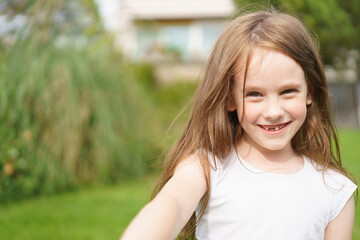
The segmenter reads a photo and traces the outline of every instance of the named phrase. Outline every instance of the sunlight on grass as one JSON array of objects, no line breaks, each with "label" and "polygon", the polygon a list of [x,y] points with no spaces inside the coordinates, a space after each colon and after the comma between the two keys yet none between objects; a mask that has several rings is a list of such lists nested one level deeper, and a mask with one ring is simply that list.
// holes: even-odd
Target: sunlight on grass
[{"label": "sunlight on grass", "polygon": [[[360,176],[360,130],[354,131],[348,130],[340,131],[340,143],[341,147],[342,159],[344,165],[355,177],[357,181],[357,185],[359,186]],[[356,208],[355,221],[353,235],[353,240],[360,240],[360,201],[358,200],[356,204]]]},{"label": "sunlight on grass", "polygon": [[1,239],[70,239],[74,240],[79,239],[118,239],[129,222],[149,199],[151,186],[154,179],[155,178],[151,177],[140,180],[129,182],[118,187],[100,187],[84,190],[74,193],[61,194],[49,197],[42,197],[13,204],[0,208],[0,225]]}]

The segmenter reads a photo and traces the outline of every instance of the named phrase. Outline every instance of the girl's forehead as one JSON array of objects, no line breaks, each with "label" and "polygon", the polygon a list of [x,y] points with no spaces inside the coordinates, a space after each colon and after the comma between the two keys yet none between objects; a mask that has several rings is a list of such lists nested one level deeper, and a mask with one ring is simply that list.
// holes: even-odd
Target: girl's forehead
[{"label": "girl's forehead", "polygon": [[277,50],[267,48],[263,48],[257,47],[252,52],[249,57],[247,73],[251,73],[264,70],[268,68],[269,66],[282,68],[287,67],[300,67],[300,65],[293,59],[287,55]]},{"label": "girl's forehead", "polygon": [[242,56],[237,60],[235,68],[235,76],[243,78],[244,78],[245,71],[246,72],[248,76],[250,70],[252,73],[254,70],[258,70],[261,66],[266,55],[267,55],[274,50],[263,48],[258,47],[251,51],[252,52],[248,55]]},{"label": "girl's forehead", "polygon": [[236,82],[242,81],[245,77],[246,72],[246,82],[250,81],[254,79],[272,78],[277,76],[280,78],[287,78],[285,77],[293,78],[301,80],[304,78],[304,73],[301,67],[294,59],[283,53],[279,51],[271,49],[265,48],[255,48],[252,52],[248,58],[248,66],[244,63],[245,61],[242,59],[237,62],[236,71],[235,76]]}]

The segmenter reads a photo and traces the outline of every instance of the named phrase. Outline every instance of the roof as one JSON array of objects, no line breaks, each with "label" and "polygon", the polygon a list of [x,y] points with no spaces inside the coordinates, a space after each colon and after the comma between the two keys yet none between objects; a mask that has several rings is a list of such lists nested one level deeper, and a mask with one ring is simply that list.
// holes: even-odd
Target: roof
[{"label": "roof", "polygon": [[140,20],[161,20],[184,19],[218,18],[227,18],[234,12],[235,8],[232,0],[121,0],[121,11],[125,11],[127,13],[132,15],[135,19]]}]

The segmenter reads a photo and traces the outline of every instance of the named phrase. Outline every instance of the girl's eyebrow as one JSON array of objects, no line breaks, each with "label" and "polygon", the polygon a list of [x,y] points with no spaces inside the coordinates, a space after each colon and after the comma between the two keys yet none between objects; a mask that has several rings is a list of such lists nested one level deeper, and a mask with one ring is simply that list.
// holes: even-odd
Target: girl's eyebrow
[{"label": "girl's eyebrow", "polygon": [[[256,85],[246,85],[245,87],[245,91],[259,91],[263,89],[264,88],[261,84],[260,86]],[[243,88],[240,89],[243,90]]]},{"label": "girl's eyebrow", "polygon": [[294,82],[291,82],[281,85],[280,88],[300,88],[302,84],[301,83],[297,81],[292,81]]},{"label": "girl's eyebrow", "polygon": [[[293,88],[300,88],[302,84],[300,83],[302,82],[295,81],[291,81],[279,86],[280,89]],[[260,90],[266,88],[268,88],[267,87],[260,84],[253,84],[249,83],[251,84],[246,84],[245,89],[246,90]],[[243,89],[242,87],[241,90]]]}]

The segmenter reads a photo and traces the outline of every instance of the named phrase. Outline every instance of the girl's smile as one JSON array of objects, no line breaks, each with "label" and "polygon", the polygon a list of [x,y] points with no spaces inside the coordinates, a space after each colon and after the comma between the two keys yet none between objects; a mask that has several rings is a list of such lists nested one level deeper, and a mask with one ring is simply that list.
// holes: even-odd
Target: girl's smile
[{"label": "girl's smile", "polygon": [[266,133],[267,134],[273,135],[282,133],[284,131],[288,124],[292,123],[290,122],[286,122],[288,123],[284,123],[275,125],[261,125],[259,124],[258,126],[263,129]]}]

